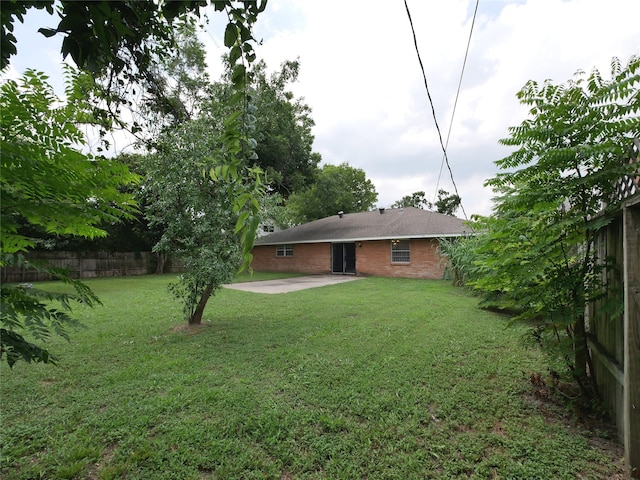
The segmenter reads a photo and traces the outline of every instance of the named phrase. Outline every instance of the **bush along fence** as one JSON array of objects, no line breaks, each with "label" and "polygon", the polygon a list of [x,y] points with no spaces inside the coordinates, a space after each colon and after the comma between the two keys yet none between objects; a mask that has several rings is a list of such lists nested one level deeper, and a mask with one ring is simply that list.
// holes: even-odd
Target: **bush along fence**
[{"label": "bush along fence", "polygon": [[[67,269],[72,278],[90,278],[137,275],[160,273],[176,273],[184,271],[184,267],[179,261],[169,258],[158,258],[157,254],[150,252],[77,252],[55,251],[32,251],[24,255],[28,262],[45,262],[52,266]],[[23,265],[6,267],[2,268],[0,277],[3,283],[18,283],[51,280],[50,274]]]}]

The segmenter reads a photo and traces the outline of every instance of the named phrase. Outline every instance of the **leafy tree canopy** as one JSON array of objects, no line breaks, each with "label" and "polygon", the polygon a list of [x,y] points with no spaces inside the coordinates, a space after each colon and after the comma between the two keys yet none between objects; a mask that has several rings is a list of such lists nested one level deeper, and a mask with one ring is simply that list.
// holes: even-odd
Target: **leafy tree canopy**
[{"label": "leafy tree canopy", "polygon": [[224,87],[225,96],[220,93],[220,86],[213,83],[208,74],[204,47],[198,38],[195,25],[185,24],[175,30],[176,47],[155,57],[153,63],[146,72],[140,83],[143,93],[141,100],[135,103],[141,110],[134,113],[139,116],[138,124],[143,125],[148,137],[154,139],[161,131],[199,117],[211,102],[227,102],[231,94],[230,80]]},{"label": "leafy tree canopy", "polygon": [[135,207],[132,196],[120,191],[119,187],[138,180],[123,164],[108,159],[92,157],[79,152],[78,145],[83,145],[84,137],[77,124],[91,122],[90,108],[84,101],[85,90],[92,88],[92,80],[88,74],[77,74],[67,84],[67,102],[61,106],[43,74],[28,70],[20,81],[9,80],[2,85],[0,98],[2,133],[1,223],[2,253],[13,253],[33,247],[36,240],[18,232],[18,227],[25,223],[40,227],[49,233],[74,235],[91,238],[107,235],[101,226],[102,222],[113,222],[130,215]]},{"label": "leafy tree canopy", "polygon": [[[266,65],[262,60],[254,65],[248,73],[251,90],[251,114],[256,118],[251,134],[256,143],[255,149],[256,157],[251,162],[264,170],[271,191],[279,193],[285,199],[293,192],[302,190],[312,182],[321,156],[311,151],[314,138],[310,130],[314,125],[310,107],[287,90],[289,84],[297,80],[300,64],[298,60],[284,62],[278,71],[268,75]],[[142,120],[138,121],[153,140],[162,130],[204,115],[215,116],[220,122],[231,113],[230,109],[220,109],[232,97],[231,71],[227,71],[220,81],[212,81],[207,74],[204,46],[199,41],[193,26],[186,25],[177,30],[177,49],[160,56],[146,74],[141,84],[145,92],[141,102],[142,108],[138,114]]]},{"label": "leafy tree canopy", "polygon": [[296,81],[300,67],[299,61],[285,61],[281,66],[281,70],[267,78],[265,62],[259,62],[253,72],[256,89],[255,96],[255,103],[257,119],[255,136],[257,143],[256,151],[258,158],[255,163],[266,172],[270,187],[285,199],[292,193],[300,191],[311,184],[314,178],[314,174],[321,159],[320,154],[312,152],[314,138],[311,132],[314,123],[311,117],[311,108],[299,99],[295,99],[292,93],[286,90],[288,84]]},{"label": "leafy tree canopy", "polygon": [[426,208],[431,209],[435,208],[438,213],[454,216],[461,203],[461,200],[459,196],[440,189],[438,192],[438,197],[437,202],[433,203],[426,199],[424,191],[418,191],[406,196],[392,204],[392,208],[413,207],[422,209]]},{"label": "leafy tree canopy", "polygon": [[[130,75],[144,74],[151,65],[150,61],[155,54],[164,50],[170,50],[174,45],[173,31],[175,22],[186,22],[189,15],[200,16],[201,10],[210,3],[216,11],[225,11],[236,20],[246,12],[248,23],[253,23],[266,6],[266,1],[243,1],[242,13],[230,0],[175,0],[163,2],[158,0],[114,1],[101,0],[88,2],[69,0],[37,0],[33,1],[3,1],[1,12],[2,25],[1,38],[0,68],[5,68],[10,62],[11,57],[17,52],[17,40],[13,32],[15,20],[23,21],[24,16],[30,8],[46,9],[49,14],[58,16],[60,20],[56,27],[40,27],[39,32],[48,37],[59,34],[63,36],[61,51],[63,58],[70,56],[79,68],[97,74],[110,70],[115,76],[125,71]],[[225,36],[235,36],[235,27],[244,42],[252,36],[246,23],[234,21]],[[225,39],[225,44],[233,41]]]},{"label": "leafy tree canopy", "polygon": [[145,175],[143,194],[151,231],[161,231],[161,236],[154,249],[158,254],[176,256],[184,262],[186,271],[172,288],[173,293],[183,301],[185,316],[191,325],[199,323],[208,300],[223,283],[230,282],[241,265],[248,266],[251,259],[250,251],[259,219],[262,190],[262,170],[248,166],[256,161],[256,96],[244,64],[240,70],[230,66],[227,78],[230,83],[211,83],[207,75],[203,49],[192,29],[185,28],[181,31],[177,53],[160,60],[156,69],[146,79],[147,109],[160,126],[148,145],[152,152],[143,163]]},{"label": "leafy tree canopy", "polygon": [[[288,210],[282,206],[285,196],[279,192],[299,189],[314,180],[319,156],[311,152],[313,137],[311,133],[312,122],[310,109],[286,90],[287,85],[297,77],[299,62],[284,62],[280,70],[268,76],[264,62],[260,62],[252,70],[252,83],[255,87],[251,94],[255,122],[251,127],[257,143],[256,148],[257,158],[252,162],[264,170],[269,198],[259,199],[262,206],[260,216],[283,226],[291,226]],[[146,145],[152,150],[162,143],[164,135],[191,121],[205,119],[212,131],[204,133],[220,139],[225,119],[231,112],[227,104],[232,93],[228,71],[221,81],[211,81],[207,73],[203,47],[191,26],[183,26],[177,34],[178,49],[159,59],[142,83],[145,92],[139,113],[145,122]],[[157,223],[149,230],[140,227],[147,222],[141,217],[138,222],[126,222],[131,229],[144,237],[135,242],[139,245],[160,231],[163,227]],[[147,182],[143,182],[136,193],[142,211],[145,207],[151,188]],[[110,244],[120,244],[119,238],[130,241],[130,235],[118,225],[111,229],[116,236]],[[129,166],[145,177],[145,162],[135,162]],[[131,163],[137,156],[121,156],[121,160]]]},{"label": "leafy tree canopy", "polygon": [[461,198],[456,194],[451,194],[445,190],[441,189],[438,191],[437,200],[433,204],[429,203],[429,208],[435,208],[438,213],[454,216],[461,204]]},{"label": "leafy tree canopy", "polygon": [[425,197],[425,191],[417,191],[410,195],[405,196],[401,199],[395,202],[391,206],[392,208],[411,207],[422,209],[429,207],[430,203]]},{"label": "leafy tree canopy", "polygon": [[[30,8],[46,9],[52,16],[55,12],[60,19],[57,28],[43,27],[39,31],[46,36],[60,35],[64,36],[61,53],[64,58],[70,55],[80,69],[91,72],[100,85],[92,93],[96,102],[107,102],[106,110],[94,103],[94,120],[103,122],[105,128],[112,128],[111,120],[115,119],[131,131],[139,131],[139,124],[128,125],[120,116],[120,104],[132,102],[126,98],[131,88],[139,86],[151,72],[154,61],[176,48],[176,27],[192,25],[205,6],[211,5],[216,12],[224,12],[228,19],[224,34],[224,45],[229,48],[228,65],[231,91],[227,101],[228,114],[224,122],[225,131],[220,140],[232,155],[228,156],[229,167],[223,171],[225,176],[237,177],[243,175],[243,169],[252,167],[246,160],[255,158],[255,141],[252,136],[256,120],[251,111],[251,99],[248,72],[250,64],[256,59],[252,29],[257,17],[266,7],[266,1],[200,0],[178,0],[167,2],[158,0],[81,2],[65,0],[43,0],[45,1],[4,2],[0,14],[2,22],[1,39],[1,66],[6,67],[18,49],[13,31],[15,21],[21,21]],[[248,230],[240,236],[246,241],[245,253],[249,252],[254,233]]]},{"label": "leafy tree canopy", "polygon": [[291,212],[292,217],[296,223],[302,223],[334,215],[341,210],[345,213],[362,212],[367,211],[374,207],[378,197],[377,193],[373,184],[366,176],[364,170],[352,167],[346,163],[339,165],[325,165],[318,171],[315,182],[305,191],[290,196],[287,205]]},{"label": "leafy tree canopy", "polygon": [[[67,100],[61,104],[43,74],[28,70],[21,79],[5,81],[0,88],[1,163],[0,192],[0,239],[1,251],[0,266],[9,265],[43,270],[73,287],[73,294],[57,294],[40,290],[6,285],[0,287],[1,306],[0,359],[4,356],[10,366],[20,359],[27,361],[51,362],[56,360],[42,344],[54,332],[67,338],[66,328],[78,324],[67,314],[73,302],[92,305],[99,301],[84,284],[70,278],[67,272],[49,266],[28,264],[19,254],[34,246],[38,240],[29,233],[44,231],[49,234],[71,235],[91,238],[103,236],[107,233],[100,225],[130,217],[136,206],[131,195],[121,192],[120,187],[138,180],[123,164],[102,158],[90,157],[77,149],[85,141],[78,124],[92,122],[91,110],[85,101],[87,89],[93,88],[90,75],[70,72],[66,90]],[[26,331],[35,340],[27,340]],[[31,227],[31,231],[25,231],[25,225]]]},{"label": "leafy tree canopy", "polygon": [[282,229],[286,229],[296,225],[296,223],[291,216],[291,211],[287,208],[286,203],[282,196],[276,192],[268,192],[262,197],[260,214],[261,222],[266,226],[277,226]]},{"label": "leafy tree canopy", "polygon": [[[179,283],[173,287],[174,294],[184,302],[186,319],[191,323],[200,323],[205,306],[209,298],[222,284],[230,282],[242,263],[242,252],[237,226],[242,215],[233,205],[229,189],[236,190],[238,194],[245,187],[242,182],[230,183],[228,179],[215,178],[202,172],[208,170],[215,170],[224,163],[221,159],[226,155],[206,118],[187,122],[166,133],[158,140],[155,153],[147,157],[147,175],[145,183],[150,193],[147,215],[151,226],[160,225],[163,229],[162,236],[154,249],[177,257],[185,263],[186,269]],[[253,202],[247,193],[241,194],[246,201]],[[249,185],[256,186],[252,180]]]},{"label": "leafy tree canopy", "polygon": [[552,347],[558,358],[567,360],[569,370],[588,396],[596,390],[595,381],[589,375],[590,360],[586,340],[584,311],[586,303],[603,298],[614,310],[622,304],[616,296],[615,285],[606,282],[616,275],[603,275],[613,266],[593,250],[593,240],[599,229],[610,221],[619,203],[618,182],[638,167],[628,163],[632,138],[640,136],[640,57],[632,57],[624,68],[616,58],[612,60],[610,80],[605,80],[596,69],[588,75],[579,71],[572,80],[563,84],[528,82],[518,94],[521,103],[530,107],[530,117],[519,126],[510,128],[510,136],[501,143],[518,148],[512,154],[496,163],[503,171],[487,182],[498,194],[494,215],[481,221],[477,230],[487,230],[486,243],[479,251],[477,289],[498,295],[502,305],[522,312],[521,318],[534,321],[534,337],[544,346]]}]

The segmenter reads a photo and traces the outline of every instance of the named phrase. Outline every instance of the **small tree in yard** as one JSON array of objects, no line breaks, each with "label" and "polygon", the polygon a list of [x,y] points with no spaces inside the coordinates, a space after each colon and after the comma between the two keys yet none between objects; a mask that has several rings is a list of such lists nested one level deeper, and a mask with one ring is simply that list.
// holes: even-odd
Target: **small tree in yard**
[{"label": "small tree in yard", "polygon": [[[2,156],[0,239],[0,265],[26,265],[18,253],[33,247],[36,242],[22,228],[56,234],[90,237],[105,235],[104,222],[112,223],[121,218],[130,218],[135,205],[131,196],[118,190],[136,179],[125,166],[115,161],[90,157],[78,151],[85,140],[75,125],[89,122],[109,131],[114,120],[123,123],[119,107],[129,103],[125,91],[141,81],[149,71],[153,56],[175,46],[174,21],[193,21],[190,12],[197,15],[206,2],[122,2],[114,9],[104,2],[61,1],[55,12],[61,19],[57,28],[39,29],[46,36],[63,34],[62,54],[71,56],[78,67],[93,74],[76,77],[66,92],[69,102],[61,107],[43,76],[29,71],[20,82],[6,81],[1,87]],[[221,243],[211,247],[225,262],[234,263],[239,248],[243,267],[251,261],[250,252],[258,222],[256,214],[261,206],[253,193],[260,190],[260,177],[247,161],[254,157],[255,141],[250,137],[256,119],[250,113],[247,68],[255,59],[252,28],[267,1],[238,3],[231,0],[210,0],[214,9],[227,14],[224,43],[229,49],[229,67],[232,93],[227,103],[229,109],[218,139],[225,151],[212,170],[206,156],[200,158],[202,167],[194,177],[208,175],[210,180],[221,179],[210,192],[211,201],[230,216],[238,216],[235,224],[223,215],[214,224],[219,232],[237,235],[240,247],[221,234]],[[99,302],[87,287],[59,269],[43,267],[55,277],[72,284],[76,293],[59,295],[32,289],[20,289],[5,285],[1,286],[0,354],[11,366],[18,360],[50,362],[54,359],[47,350],[28,339],[45,340],[53,332],[66,337],[66,327],[75,324],[66,312],[73,301],[90,305]],[[30,8],[45,8],[50,15],[54,14],[54,0],[39,2],[4,2],[1,10],[1,32],[0,67],[5,68],[17,50],[14,26]],[[201,297],[205,303],[218,280],[204,284]],[[195,250],[188,239],[177,238],[184,253]],[[195,320],[201,315],[204,303],[190,315]],[[192,218],[199,218],[205,210],[191,209]],[[190,283],[199,286],[203,277],[193,276]],[[216,279],[218,265],[207,264]],[[96,99],[104,100],[106,108],[97,108]],[[201,257],[206,260],[212,254],[203,248]],[[63,309],[57,311],[52,302],[58,301]],[[97,89],[95,79],[102,79],[102,88]],[[195,237],[206,232],[194,229]],[[140,129],[134,124],[131,131]]]},{"label": "small tree in yard", "polygon": [[158,224],[163,226],[164,232],[155,249],[178,258],[186,265],[186,272],[182,274],[179,283],[171,286],[172,292],[184,302],[184,312],[189,324],[201,324],[203,311],[210,296],[225,283],[230,282],[242,263],[243,259],[241,244],[236,229],[240,216],[234,208],[233,199],[243,187],[240,182],[230,183],[222,179],[214,178],[208,172],[216,170],[225,154],[220,146],[214,130],[206,118],[185,123],[166,133],[156,146],[156,152],[147,158],[147,177],[145,188],[149,190],[150,204],[146,213],[151,226]]},{"label": "small tree in yard", "polygon": [[502,306],[521,312],[519,318],[533,322],[533,335],[542,346],[551,347],[557,358],[564,360],[571,374],[586,396],[591,397],[598,391],[591,372],[584,311],[588,302],[608,296],[610,309],[621,308],[622,303],[608,292],[602,271],[612,267],[605,258],[598,258],[591,246],[599,229],[611,221],[613,212],[617,209],[615,183],[634,168],[627,161],[632,138],[640,135],[640,58],[633,57],[625,68],[616,59],[612,61],[611,80],[604,80],[596,69],[588,77],[579,71],[573,80],[559,86],[547,81],[541,85],[531,80],[518,94],[521,103],[530,106],[530,117],[519,126],[510,128],[510,137],[502,140],[502,144],[518,148],[512,154],[496,163],[503,171],[487,182],[499,194],[493,216],[480,220],[476,230],[488,232],[478,253],[475,287],[500,298]]}]

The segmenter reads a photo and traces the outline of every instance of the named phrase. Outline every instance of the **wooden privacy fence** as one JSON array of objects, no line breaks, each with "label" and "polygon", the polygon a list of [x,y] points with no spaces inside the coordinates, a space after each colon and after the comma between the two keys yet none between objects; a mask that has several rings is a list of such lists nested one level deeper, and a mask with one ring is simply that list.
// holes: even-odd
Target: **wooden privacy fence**
[{"label": "wooden privacy fence", "polygon": [[[638,176],[630,176],[619,180],[616,200],[623,200],[615,219],[600,231],[593,247],[599,259],[610,259],[616,266],[606,272],[610,295],[618,295],[622,306],[622,313],[602,309],[602,301],[591,304],[588,309],[589,346],[592,354],[594,374],[603,399],[611,409],[614,415],[619,437],[624,443],[626,464],[633,478],[640,478],[640,197]],[[632,162],[639,162],[640,142],[635,138]]]},{"label": "wooden privacy fence", "polygon": [[[156,273],[158,265],[158,258],[153,252],[76,252],[54,251],[32,251],[24,256],[31,261],[44,261],[53,266],[68,269],[72,278],[87,278],[121,276],[151,274]],[[1,269],[1,282],[28,282],[50,280],[50,276],[33,268],[10,267]],[[180,272],[184,271],[182,264],[169,258],[164,262],[163,269],[164,273]]]}]

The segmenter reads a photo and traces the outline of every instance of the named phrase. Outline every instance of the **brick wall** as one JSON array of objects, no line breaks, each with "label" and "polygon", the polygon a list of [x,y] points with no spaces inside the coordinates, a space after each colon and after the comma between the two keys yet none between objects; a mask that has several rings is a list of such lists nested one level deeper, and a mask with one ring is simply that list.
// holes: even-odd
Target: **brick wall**
[{"label": "brick wall", "polygon": [[390,277],[436,279],[443,278],[444,270],[439,253],[437,239],[411,239],[410,244],[410,262],[406,264],[399,264],[391,263],[391,242],[387,240],[361,242],[363,247],[356,246],[356,268],[357,274]]},{"label": "brick wall", "polygon": [[[414,239],[410,241],[411,261],[407,264],[391,264],[391,242],[387,240],[356,242],[356,274],[361,275],[412,278],[437,279],[443,278],[444,268],[439,254],[437,239]],[[254,246],[252,268],[257,271],[276,272],[290,272],[316,274],[326,274],[331,273],[331,243],[319,243],[317,244],[297,244],[293,246],[294,251],[292,257],[276,257],[276,246]]]},{"label": "brick wall", "polygon": [[289,257],[276,257],[276,246],[255,246],[252,252],[254,257],[251,265],[254,270],[268,272],[287,272],[317,274],[327,274],[331,273],[331,243],[319,243],[315,244],[295,244],[293,248],[293,256]]}]

